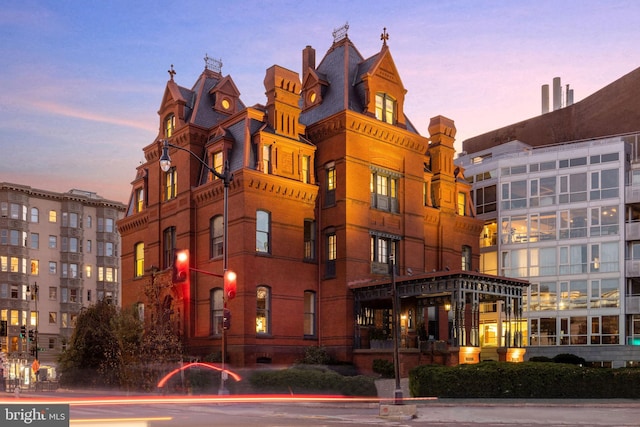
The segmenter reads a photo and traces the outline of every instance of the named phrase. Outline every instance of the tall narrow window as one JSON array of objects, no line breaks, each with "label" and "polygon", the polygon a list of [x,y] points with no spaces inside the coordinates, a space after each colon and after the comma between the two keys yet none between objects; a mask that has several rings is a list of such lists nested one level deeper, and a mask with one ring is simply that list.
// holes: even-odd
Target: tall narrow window
[{"label": "tall narrow window", "polygon": [[399,210],[398,196],[397,192],[398,188],[398,180],[399,174],[391,171],[384,171],[376,169],[371,171],[370,180],[371,206],[377,209],[397,213]]},{"label": "tall narrow window", "polygon": [[328,166],[325,171],[326,173],[326,179],[325,186],[326,184],[325,201],[325,205],[328,206],[334,205],[336,197],[335,195],[336,189],[336,170],[334,165]]},{"label": "tall narrow window", "polygon": [[303,327],[305,336],[314,336],[316,333],[316,329],[315,325],[316,321],[315,306],[316,305],[315,298],[315,292],[311,291],[304,291],[304,314]]},{"label": "tall narrow window", "polygon": [[301,176],[302,182],[306,183],[310,183],[310,156],[306,155],[303,155],[301,161],[302,161],[301,170]]},{"label": "tall narrow window", "polygon": [[256,293],[256,333],[261,334],[270,334],[270,289],[265,286],[258,286]]},{"label": "tall narrow window", "polygon": [[262,253],[270,253],[270,215],[267,211],[258,210],[256,213],[256,251]]},{"label": "tall narrow window", "polygon": [[462,246],[462,260],[461,269],[467,271],[471,270],[472,266],[471,265],[472,255],[470,246],[466,245]]},{"label": "tall narrow window", "polygon": [[394,124],[396,119],[396,109],[397,103],[392,97],[385,93],[376,93],[376,106],[375,113],[377,119],[387,123]]},{"label": "tall narrow window", "polygon": [[224,231],[223,226],[223,216],[219,215],[214,217],[210,221],[210,258],[214,258],[222,256],[224,248],[223,245],[223,235]]},{"label": "tall narrow window", "polygon": [[461,216],[465,216],[466,212],[466,194],[462,192],[459,192],[457,198],[457,214]]},{"label": "tall narrow window", "polygon": [[315,221],[308,219],[304,220],[304,259],[309,260],[315,259]]},{"label": "tall narrow window", "polygon": [[139,188],[135,190],[135,206],[136,212],[142,212],[144,209],[144,190],[143,188]]},{"label": "tall narrow window", "polygon": [[337,246],[337,238],[335,232],[332,232],[326,235],[326,269],[325,273],[327,277],[335,277],[336,273]]},{"label": "tall narrow window", "polygon": [[263,172],[267,174],[271,173],[271,146],[265,144],[262,148],[262,160]]},{"label": "tall narrow window", "polygon": [[210,335],[221,335],[223,330],[223,310],[224,306],[223,297],[223,290],[220,288],[210,289]]},{"label": "tall narrow window", "polygon": [[50,210],[49,213],[49,222],[53,223],[57,222],[57,212],[54,210]]},{"label": "tall narrow window", "polygon": [[[212,162],[213,168],[217,173],[222,174],[223,172],[223,155],[222,151],[219,151],[212,154]],[[211,180],[213,180],[218,179],[212,172],[211,175]]]},{"label": "tall narrow window", "polygon": [[175,227],[170,227],[165,229],[163,233],[163,262],[164,260],[163,268],[169,268],[173,262],[173,258],[175,250],[175,245],[176,231]]},{"label": "tall narrow window", "polygon": [[172,167],[166,172],[165,177],[165,199],[168,200],[174,199],[177,195],[177,172],[175,167]]},{"label": "tall narrow window", "polygon": [[170,138],[173,134],[175,129],[175,115],[171,114],[172,115],[167,116],[165,120],[164,125],[165,136],[166,138]]},{"label": "tall narrow window", "polygon": [[135,266],[134,277],[140,277],[144,275],[144,243],[141,242],[136,244],[134,249],[135,255],[134,253],[135,259]]},{"label": "tall narrow window", "polygon": [[31,212],[30,217],[30,222],[34,223],[38,223],[39,221],[39,212],[38,208],[32,207],[30,211]]}]

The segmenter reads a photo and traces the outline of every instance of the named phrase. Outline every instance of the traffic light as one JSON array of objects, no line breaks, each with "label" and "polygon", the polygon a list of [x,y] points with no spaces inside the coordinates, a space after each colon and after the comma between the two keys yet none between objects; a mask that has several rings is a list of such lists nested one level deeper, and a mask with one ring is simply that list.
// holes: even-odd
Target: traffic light
[{"label": "traffic light", "polygon": [[0,320],[0,336],[5,337],[8,335],[7,326],[7,322],[6,320],[2,320],[1,322]]},{"label": "traffic light", "polygon": [[226,308],[224,308],[223,311],[223,328],[224,330],[228,330],[230,328],[231,320],[231,313],[230,309]]},{"label": "traffic light", "polygon": [[230,270],[226,270],[224,273],[224,292],[227,300],[231,300],[236,296],[237,288],[237,282],[236,284],[237,275],[234,271]]},{"label": "traffic light", "polygon": [[173,283],[183,283],[188,281],[189,275],[189,250],[182,250],[176,251],[172,268],[172,279]]},{"label": "traffic light", "polygon": [[34,330],[32,329],[31,328],[28,332],[28,336],[30,341],[33,341],[34,337]]},{"label": "traffic light", "polygon": [[23,338],[26,336],[26,326],[24,325],[23,324],[20,328],[20,337]]}]

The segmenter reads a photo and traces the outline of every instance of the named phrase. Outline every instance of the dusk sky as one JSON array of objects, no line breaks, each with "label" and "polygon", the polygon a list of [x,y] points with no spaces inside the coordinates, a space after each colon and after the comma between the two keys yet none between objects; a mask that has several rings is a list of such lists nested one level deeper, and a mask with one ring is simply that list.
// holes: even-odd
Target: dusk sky
[{"label": "dusk sky", "polygon": [[90,1],[19,1],[5,2],[0,10],[0,182],[24,184],[40,189],[62,192],[75,188],[95,192],[108,199],[127,203],[137,166],[143,161],[142,149],[158,137],[159,121],[157,113],[169,75],[167,71],[173,63],[178,84],[190,88],[203,70],[205,54],[222,61],[222,74],[232,77],[246,106],[266,102],[263,83],[266,69],[275,64],[301,73],[302,51],[307,44],[315,47],[317,64],[332,44],[332,31],[348,22],[348,35],[365,59],[377,53],[381,46],[380,35],[385,26],[389,35],[388,45],[407,92],[404,112],[424,136],[431,116],[444,115],[456,122],[458,151],[464,139],[541,114],[541,84],[551,84],[554,77],[561,77],[563,85],[570,84],[577,102],[640,66],[640,2],[635,0],[443,1],[357,1],[264,0],[260,1]]}]

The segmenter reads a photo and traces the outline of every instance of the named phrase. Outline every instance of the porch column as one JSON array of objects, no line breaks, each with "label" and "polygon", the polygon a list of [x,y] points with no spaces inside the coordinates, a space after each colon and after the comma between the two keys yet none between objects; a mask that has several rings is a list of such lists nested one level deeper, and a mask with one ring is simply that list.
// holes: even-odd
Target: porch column
[{"label": "porch column", "polygon": [[473,292],[472,295],[471,321],[470,344],[471,346],[478,347],[480,346],[479,337],[479,317],[480,312],[479,307],[480,306],[479,299],[479,295],[477,292]]},{"label": "porch column", "polygon": [[454,312],[453,327],[453,343],[455,347],[466,346],[466,337],[465,314],[465,300],[463,291],[455,291],[453,294],[454,300],[452,303]]}]

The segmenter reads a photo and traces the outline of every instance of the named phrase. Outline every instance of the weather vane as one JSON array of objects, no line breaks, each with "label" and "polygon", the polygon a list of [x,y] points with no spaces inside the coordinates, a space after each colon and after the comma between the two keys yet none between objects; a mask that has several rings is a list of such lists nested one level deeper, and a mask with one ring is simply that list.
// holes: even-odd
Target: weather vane
[{"label": "weather vane", "polygon": [[169,71],[168,69],[169,76],[170,74],[170,78],[173,82],[174,76],[176,73],[175,69],[174,71],[174,66],[172,63]]},{"label": "weather vane", "polygon": [[383,28],[383,32],[380,37],[380,38],[383,42],[383,46],[386,46],[386,43],[389,38],[389,35],[386,30],[386,27]]}]

